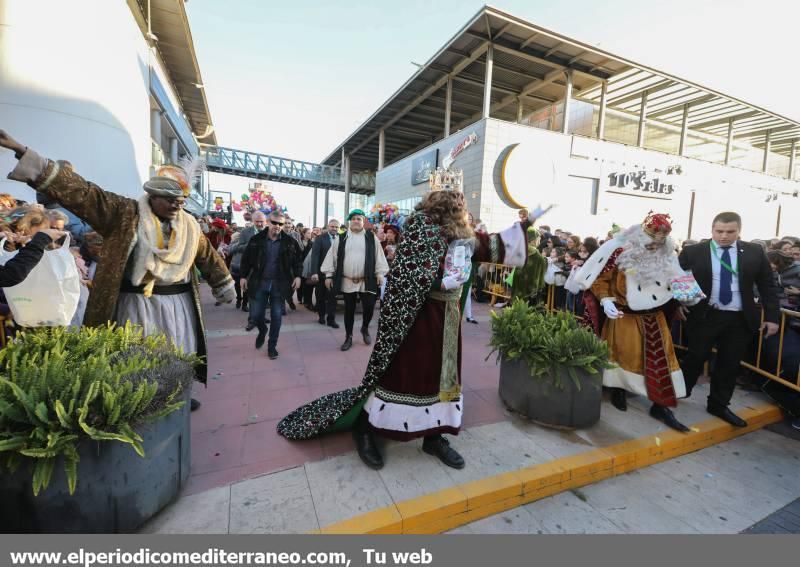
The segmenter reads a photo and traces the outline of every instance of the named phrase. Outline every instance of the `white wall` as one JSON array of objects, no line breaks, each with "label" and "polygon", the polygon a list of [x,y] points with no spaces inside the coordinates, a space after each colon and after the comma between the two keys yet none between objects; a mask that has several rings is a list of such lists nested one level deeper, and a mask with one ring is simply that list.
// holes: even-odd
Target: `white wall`
[{"label": "white wall", "polygon": [[[0,126],[21,142],[52,158],[69,160],[79,173],[107,189],[130,196],[141,195],[141,184],[148,177],[151,153],[148,81],[149,50],[127,4],[120,0],[83,0],[79,3],[53,0],[0,0]],[[34,199],[33,191],[21,184],[6,181],[6,174],[16,163],[10,152],[0,151],[0,190],[30,201]]]}]

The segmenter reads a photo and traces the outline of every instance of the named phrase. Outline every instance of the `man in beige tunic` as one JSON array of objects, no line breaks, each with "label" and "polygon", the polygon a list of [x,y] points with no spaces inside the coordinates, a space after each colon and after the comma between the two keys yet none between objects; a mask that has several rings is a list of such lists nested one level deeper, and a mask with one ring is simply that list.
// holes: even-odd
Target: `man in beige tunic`
[{"label": "man in beige tunic", "polygon": [[347,351],[352,347],[352,340],[356,303],[360,295],[363,314],[361,332],[365,344],[371,344],[371,337],[368,329],[373,313],[379,290],[389,269],[382,247],[373,232],[364,230],[365,214],[363,210],[355,209],[348,215],[349,226],[348,231],[340,237],[335,245],[331,246],[320,269],[326,276],[326,287],[335,293],[343,293],[345,304],[345,322],[346,338],[340,350]]}]

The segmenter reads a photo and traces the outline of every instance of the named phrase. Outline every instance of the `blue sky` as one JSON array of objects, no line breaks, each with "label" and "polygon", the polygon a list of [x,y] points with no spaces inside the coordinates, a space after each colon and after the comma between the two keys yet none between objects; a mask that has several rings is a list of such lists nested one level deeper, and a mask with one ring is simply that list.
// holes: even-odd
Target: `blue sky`
[{"label": "blue sky", "polygon": [[[461,0],[349,1],[191,0],[186,4],[209,105],[220,145],[319,162],[389,97],[416,69],[411,62],[424,63],[482,7],[482,2]],[[800,3],[789,0],[601,0],[497,0],[495,7],[608,51],[701,84],[800,121],[795,37]],[[300,220],[311,207],[311,189],[275,185],[275,194]],[[213,175],[212,188],[242,192],[248,180]]]}]

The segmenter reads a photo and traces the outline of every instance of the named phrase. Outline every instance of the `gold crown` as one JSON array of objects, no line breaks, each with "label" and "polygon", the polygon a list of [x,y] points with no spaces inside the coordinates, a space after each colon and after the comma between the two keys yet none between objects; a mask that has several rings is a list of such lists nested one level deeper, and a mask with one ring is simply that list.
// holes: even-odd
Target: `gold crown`
[{"label": "gold crown", "polygon": [[429,181],[430,191],[440,191],[444,190],[451,191],[461,191],[463,183],[463,172],[460,170],[450,170],[439,167],[429,175]]}]

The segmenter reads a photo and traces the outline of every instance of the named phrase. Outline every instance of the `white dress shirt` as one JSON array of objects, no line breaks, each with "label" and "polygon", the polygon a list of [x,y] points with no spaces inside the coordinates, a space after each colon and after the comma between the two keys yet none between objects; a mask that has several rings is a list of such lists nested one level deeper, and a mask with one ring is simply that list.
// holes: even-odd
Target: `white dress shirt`
[{"label": "white dress shirt", "polygon": [[721,304],[719,298],[721,270],[726,269],[721,265],[721,260],[724,250],[721,246],[712,241],[709,245],[711,257],[712,273],[712,286],[711,295],[709,299],[709,304],[720,310],[729,311],[742,311],[742,300],[739,287],[738,268],[738,241],[729,248],[730,262],[730,266],[736,273],[732,274],[731,281],[732,301],[726,305]]},{"label": "white dress shirt", "polygon": [[[357,233],[348,231],[345,247],[345,255],[342,273],[342,293],[366,292],[366,286],[364,269],[366,250],[366,231],[363,230]],[[334,239],[321,267],[321,271],[326,274],[326,278],[333,278],[338,264],[338,239]],[[385,277],[390,269],[379,241],[376,237],[374,241],[375,249],[375,278]]]}]

